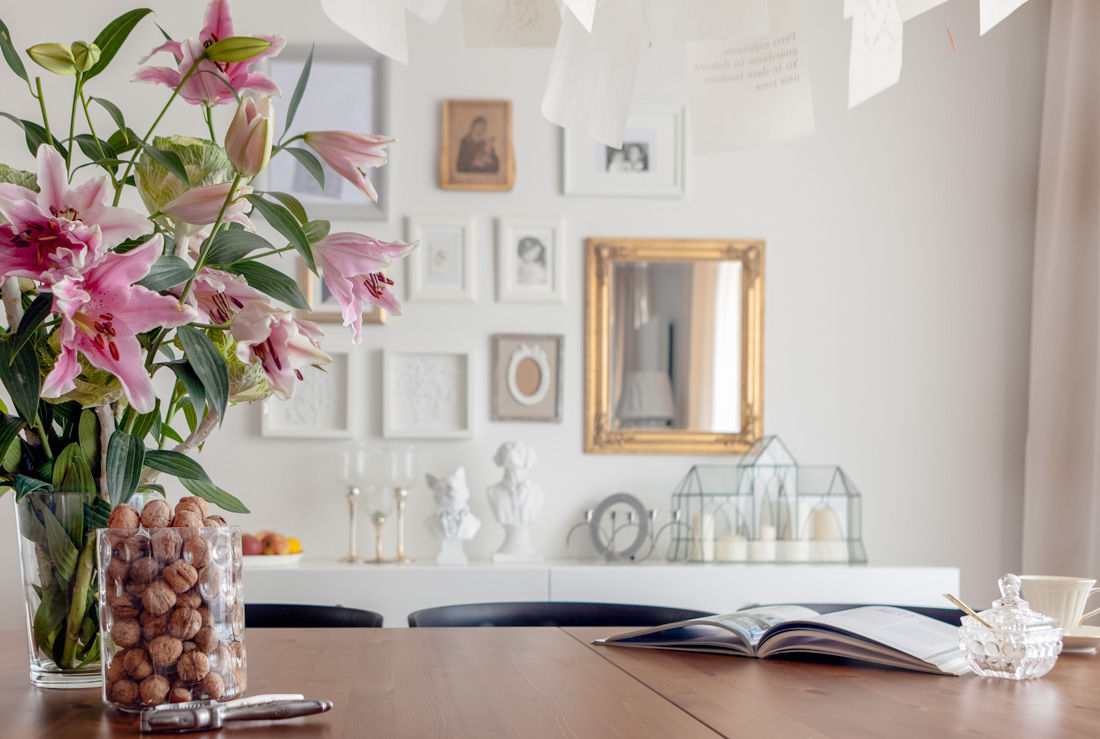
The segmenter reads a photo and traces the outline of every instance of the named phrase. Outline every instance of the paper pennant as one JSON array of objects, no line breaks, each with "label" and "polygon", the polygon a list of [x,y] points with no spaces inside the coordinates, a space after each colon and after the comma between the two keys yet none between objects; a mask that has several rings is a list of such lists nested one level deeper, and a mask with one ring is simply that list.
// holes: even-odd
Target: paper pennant
[{"label": "paper pennant", "polygon": [[1019,8],[1028,0],[979,0],[980,35],[984,35]]},{"label": "paper pennant", "polygon": [[849,71],[849,108],[856,106],[885,89],[897,83],[900,77],[902,62],[903,23],[897,0],[854,0]]},{"label": "paper pennant", "polygon": [[512,0],[463,0],[462,4],[465,44],[470,48],[487,47],[509,48],[526,47],[554,47],[559,33],[561,19],[556,0],[530,0],[526,2],[516,2]]}]

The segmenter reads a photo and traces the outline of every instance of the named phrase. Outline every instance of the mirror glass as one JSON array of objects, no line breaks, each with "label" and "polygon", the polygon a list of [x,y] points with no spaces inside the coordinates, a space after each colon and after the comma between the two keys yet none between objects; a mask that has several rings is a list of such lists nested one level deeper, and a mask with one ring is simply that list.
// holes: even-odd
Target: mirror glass
[{"label": "mirror glass", "polygon": [[614,263],[611,275],[610,314],[610,408],[612,429],[679,429],[727,433],[741,432],[741,328],[742,262],[736,261],[668,262],[627,261]]}]

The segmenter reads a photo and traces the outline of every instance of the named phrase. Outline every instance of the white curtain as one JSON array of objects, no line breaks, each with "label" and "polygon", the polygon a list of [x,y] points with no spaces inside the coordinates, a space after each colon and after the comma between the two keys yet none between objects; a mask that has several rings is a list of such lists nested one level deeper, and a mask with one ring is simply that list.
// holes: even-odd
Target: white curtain
[{"label": "white curtain", "polygon": [[1052,7],[1043,116],[1033,281],[1032,331],[1022,568],[1028,573],[1095,577],[1100,575],[1100,378],[1100,42],[1100,3],[1095,0],[1055,0]]}]

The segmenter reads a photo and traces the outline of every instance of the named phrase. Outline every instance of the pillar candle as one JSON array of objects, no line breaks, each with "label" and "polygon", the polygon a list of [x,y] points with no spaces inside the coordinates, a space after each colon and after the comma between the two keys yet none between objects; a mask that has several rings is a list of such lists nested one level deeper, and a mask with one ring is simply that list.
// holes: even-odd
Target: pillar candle
[{"label": "pillar candle", "polygon": [[716,544],[716,550],[717,560],[728,562],[742,562],[748,559],[747,539],[743,536],[735,534],[728,534],[718,538]]},{"label": "pillar candle", "polygon": [[715,557],[715,522],[713,514],[707,513],[699,513],[692,516],[692,525],[693,539],[695,543],[695,559],[706,562],[713,561]]}]

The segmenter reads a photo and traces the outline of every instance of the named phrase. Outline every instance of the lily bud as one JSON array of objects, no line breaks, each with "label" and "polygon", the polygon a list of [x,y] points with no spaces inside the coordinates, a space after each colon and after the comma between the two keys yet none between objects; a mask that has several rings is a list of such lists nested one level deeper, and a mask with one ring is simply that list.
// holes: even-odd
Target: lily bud
[{"label": "lily bud", "polygon": [[[248,220],[244,213],[252,206],[244,198],[254,190],[251,186],[238,186],[230,199],[231,181],[189,189],[161,208],[162,213],[173,220],[195,225],[213,224],[221,212],[223,220],[247,224]],[[228,198],[229,204],[225,205]]]},{"label": "lily bud", "polygon": [[76,68],[81,72],[86,72],[92,68],[99,60],[101,55],[101,49],[94,43],[78,41],[71,44],[71,52]]},{"label": "lily bud", "polygon": [[56,74],[63,75],[72,75],[76,73],[77,67],[73,54],[69,48],[59,43],[43,43],[31,47],[26,50],[29,57],[40,66]]},{"label": "lily bud", "polygon": [[244,97],[241,101],[226,134],[224,143],[226,152],[236,172],[243,176],[254,176],[266,167],[270,157],[273,137],[273,108],[270,96],[257,103],[252,97]]},{"label": "lily bud", "polygon": [[205,49],[205,57],[211,61],[223,63],[233,63],[245,61],[260,55],[271,47],[272,43],[266,39],[244,36],[226,38],[215,42]]}]

